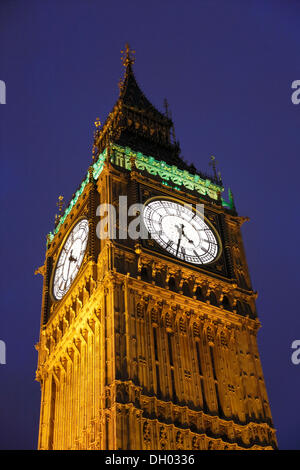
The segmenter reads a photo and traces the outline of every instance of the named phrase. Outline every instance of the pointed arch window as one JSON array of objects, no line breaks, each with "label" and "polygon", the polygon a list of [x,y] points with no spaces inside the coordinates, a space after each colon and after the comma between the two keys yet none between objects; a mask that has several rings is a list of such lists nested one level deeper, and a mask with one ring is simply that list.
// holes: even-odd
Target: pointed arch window
[{"label": "pointed arch window", "polygon": [[200,286],[198,286],[195,292],[195,296],[197,300],[202,301],[204,300],[204,297],[203,292]]},{"label": "pointed arch window", "polygon": [[188,296],[190,296],[190,290],[189,285],[187,281],[186,280],[183,284],[182,289],[183,295]]},{"label": "pointed arch window", "polygon": [[214,292],[212,292],[214,291],[210,292],[209,298],[210,304],[214,306],[218,306],[217,298]]},{"label": "pointed arch window", "polygon": [[231,305],[229,299],[226,295],[224,295],[222,303],[225,310],[231,311],[232,309],[231,310]]},{"label": "pointed arch window", "polygon": [[168,283],[169,289],[170,290],[176,292],[177,288],[176,290],[176,282],[174,277],[172,276],[171,276]]}]

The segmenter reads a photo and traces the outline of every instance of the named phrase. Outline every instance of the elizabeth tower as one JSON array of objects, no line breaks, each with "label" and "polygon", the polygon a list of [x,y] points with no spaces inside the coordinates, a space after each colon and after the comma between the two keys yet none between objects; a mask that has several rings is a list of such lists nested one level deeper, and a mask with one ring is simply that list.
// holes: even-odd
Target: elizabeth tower
[{"label": "elizabeth tower", "polygon": [[[240,229],[246,218],[238,216],[230,190],[227,202],[223,197],[223,186],[213,164],[213,176],[207,176],[182,159],[167,105],[164,113],[159,112],[147,99],[137,84],[133,71],[132,53],[127,45],[122,58],[125,69],[118,100],[103,126],[96,120],[92,162],[85,177],[69,203],[60,210],[53,232],[48,235],[45,263],[38,271],[44,276],[37,375],[41,385],[41,405],[38,449],[142,449],[146,450],[267,449],[276,448],[276,439],[256,339],[259,323],[255,307],[256,293],[252,290]],[[148,236],[128,237],[127,226],[138,217]],[[128,208],[138,204],[143,205],[142,213],[127,213],[119,201],[126,202]],[[99,227],[106,215],[106,237],[99,235]]]}]

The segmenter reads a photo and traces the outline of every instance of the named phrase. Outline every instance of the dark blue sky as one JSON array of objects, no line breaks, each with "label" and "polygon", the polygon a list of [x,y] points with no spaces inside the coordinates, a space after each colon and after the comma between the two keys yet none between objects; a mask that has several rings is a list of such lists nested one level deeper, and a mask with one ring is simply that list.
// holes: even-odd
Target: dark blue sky
[{"label": "dark blue sky", "polygon": [[255,0],[135,1],[58,0],[28,1],[2,0],[0,4],[0,77],[7,85],[7,105],[0,105],[0,139],[1,173],[0,196],[1,230],[0,234],[1,264],[0,288],[1,292],[0,336],[7,344],[7,364],[0,367],[0,449],[36,449],[40,398],[39,384],[34,379],[37,357],[34,345],[38,340],[39,331],[42,278],[34,275],[34,270],[43,263],[46,235],[53,227],[57,198],[61,193],[68,200],[81,181],[91,161],[93,122],[97,116],[104,121],[118,97],[118,82],[123,73],[119,52],[127,41],[136,51],[135,75],[145,94],[161,110],[164,98],[168,99],[184,157],[206,172],[210,155],[216,155],[226,188],[231,186],[239,214],[251,217],[242,229],[254,288],[259,294],[257,305],[262,327],[259,333],[259,347],[280,448],[300,449],[300,367],[291,363],[291,342],[300,338],[299,285],[299,243],[300,107],[291,103],[291,82],[300,78],[300,1]]}]

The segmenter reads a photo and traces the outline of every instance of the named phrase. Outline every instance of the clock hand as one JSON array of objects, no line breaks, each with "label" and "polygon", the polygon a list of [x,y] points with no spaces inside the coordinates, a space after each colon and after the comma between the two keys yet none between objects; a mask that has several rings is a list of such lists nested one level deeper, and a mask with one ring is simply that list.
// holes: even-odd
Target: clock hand
[{"label": "clock hand", "polygon": [[78,258],[74,258],[72,254],[73,249],[72,251],[71,249],[71,253],[69,259],[70,262],[75,261],[76,263],[77,259]]},{"label": "clock hand", "polygon": [[64,287],[66,290],[66,286],[69,278],[69,274],[71,262],[69,261],[68,269],[67,276],[65,283],[65,287]]},{"label": "clock hand", "polygon": [[68,258],[69,264],[68,266],[67,279],[65,282],[65,289],[69,278],[69,275],[71,263],[73,261],[75,261],[76,263],[77,259],[73,257],[73,253],[72,255],[73,250],[71,250],[70,255]]},{"label": "clock hand", "polygon": [[181,229],[176,225],[175,227],[177,228],[179,232],[180,232],[178,241],[176,251],[176,256],[177,256],[179,249],[182,237],[183,225],[182,223],[181,228]]},{"label": "clock hand", "polygon": [[184,224],[181,224],[181,229],[176,224],[175,227],[179,232],[181,230],[181,235],[182,235],[186,238],[188,242],[193,244],[194,246],[194,242],[188,238],[188,237],[184,232]]},{"label": "clock hand", "polygon": [[183,230],[183,235],[187,240],[188,242],[193,244],[194,246],[194,242],[188,238],[188,237],[184,232],[184,227]]}]

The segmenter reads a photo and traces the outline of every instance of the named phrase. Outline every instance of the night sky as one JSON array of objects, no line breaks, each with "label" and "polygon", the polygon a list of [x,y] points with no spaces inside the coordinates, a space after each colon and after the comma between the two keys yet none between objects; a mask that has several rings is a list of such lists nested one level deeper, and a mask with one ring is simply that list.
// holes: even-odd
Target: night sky
[{"label": "night sky", "polygon": [[274,423],[281,449],[300,449],[300,367],[291,363],[291,343],[300,337],[299,284],[299,237],[300,107],[291,102],[291,83],[300,78],[300,1],[256,0],[134,1],[58,0],[28,1],[0,0],[0,79],[6,82],[6,105],[0,105],[0,131],[1,293],[0,339],[6,342],[8,364],[0,366],[0,449],[33,449],[37,448],[40,393],[40,385],[34,381],[37,357],[34,345],[39,339],[42,276],[34,276],[35,269],[43,264],[47,232],[53,229],[57,198],[61,194],[68,200],[81,182],[91,161],[93,123],[97,116],[103,123],[118,97],[118,82],[123,74],[120,51],[127,41],[136,52],[135,75],[144,93],[157,108],[163,111],[163,100],[167,97],[184,158],[203,171],[208,171],[209,155],[215,155],[226,189],[232,189],[239,214],[251,218],[243,227],[244,242],[254,290],[258,291],[257,309],[262,326],[258,336],[259,346]]}]

